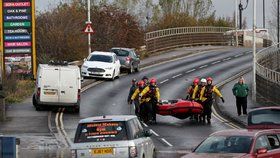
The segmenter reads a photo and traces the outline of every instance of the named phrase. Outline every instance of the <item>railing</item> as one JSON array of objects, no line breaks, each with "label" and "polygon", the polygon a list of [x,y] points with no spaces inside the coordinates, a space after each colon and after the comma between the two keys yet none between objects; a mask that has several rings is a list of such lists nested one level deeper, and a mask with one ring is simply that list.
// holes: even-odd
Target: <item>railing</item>
[{"label": "railing", "polygon": [[280,105],[280,74],[279,70],[280,50],[277,46],[278,45],[275,45],[264,49],[260,51],[256,54],[256,90],[258,95],[257,100],[264,104],[264,106],[267,105]]},{"label": "railing", "polygon": [[147,33],[146,34],[146,41],[148,41],[159,38],[171,36],[176,35],[188,34],[199,33],[224,33],[227,31],[232,30],[235,28],[225,27],[180,27],[176,28],[173,28],[161,30],[151,32]]},{"label": "railing", "polygon": [[223,27],[181,27],[177,28],[173,28],[155,31],[146,33],[145,39],[146,43],[147,51],[149,52],[153,52],[180,47],[198,45],[208,45],[206,44],[215,45],[227,45],[232,44],[233,38],[231,35],[226,35],[225,33],[230,30],[232,30],[235,28]]},{"label": "railing", "polygon": [[256,61],[257,59],[256,66],[256,73],[266,79],[277,84],[280,84],[280,72],[277,71],[275,71],[279,69],[280,50],[277,46],[272,46],[262,50],[256,54]]}]

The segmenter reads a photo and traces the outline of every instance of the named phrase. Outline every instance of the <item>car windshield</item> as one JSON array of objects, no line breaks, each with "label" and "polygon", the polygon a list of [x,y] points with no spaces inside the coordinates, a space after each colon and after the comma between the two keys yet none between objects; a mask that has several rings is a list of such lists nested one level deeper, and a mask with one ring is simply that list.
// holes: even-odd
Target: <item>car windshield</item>
[{"label": "car windshield", "polygon": [[121,56],[124,57],[129,56],[129,52],[124,50],[116,49],[112,49],[112,53],[113,51],[117,56]]},{"label": "car windshield", "polygon": [[113,61],[112,57],[107,55],[92,55],[89,60],[90,61],[96,61],[103,62],[112,63]]},{"label": "car windshield", "polygon": [[205,141],[196,148],[195,153],[249,153],[251,144],[252,142],[252,137],[246,136],[214,136],[207,138]]},{"label": "car windshield", "polygon": [[78,126],[75,138],[75,143],[95,142],[115,141],[126,140],[128,139],[126,130],[124,122],[97,122],[95,123],[89,123],[79,124],[79,126]]},{"label": "car windshield", "polygon": [[278,109],[266,109],[262,110],[254,111],[250,113],[250,117],[248,119],[248,124],[251,125],[266,124],[276,125],[280,125],[280,110]]}]

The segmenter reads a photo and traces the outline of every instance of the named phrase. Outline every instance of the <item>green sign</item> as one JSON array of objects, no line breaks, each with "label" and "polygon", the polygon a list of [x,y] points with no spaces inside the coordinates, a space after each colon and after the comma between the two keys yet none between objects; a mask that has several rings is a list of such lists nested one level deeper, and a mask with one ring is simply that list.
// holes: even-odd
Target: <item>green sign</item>
[{"label": "green sign", "polygon": [[30,27],[31,25],[31,23],[29,22],[4,22],[4,27]]}]

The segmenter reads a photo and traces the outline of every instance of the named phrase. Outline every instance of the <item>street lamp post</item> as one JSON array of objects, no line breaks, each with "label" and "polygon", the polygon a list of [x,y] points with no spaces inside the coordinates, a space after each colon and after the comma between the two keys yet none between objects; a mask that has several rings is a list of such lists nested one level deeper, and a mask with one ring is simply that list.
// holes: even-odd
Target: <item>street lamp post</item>
[{"label": "street lamp post", "polygon": [[238,10],[238,0],[235,0],[235,34],[236,42],[236,46],[237,48],[239,44],[238,37],[237,29],[238,27],[238,15],[237,17],[238,13],[237,14]]},{"label": "street lamp post", "polygon": [[256,101],[256,0],[253,0],[253,83],[252,96],[252,100],[255,101]]},{"label": "street lamp post", "polygon": [[[88,18],[86,24],[91,24],[92,22],[91,23],[90,12],[90,0],[87,0],[87,14]],[[91,35],[92,34],[88,33],[88,51],[89,55],[91,52]]]},{"label": "street lamp post", "polygon": [[277,3],[277,42],[278,44],[277,45],[279,49],[279,5],[280,1],[278,0]]},{"label": "street lamp post", "polygon": [[263,0],[263,28],[265,28],[265,0]]}]

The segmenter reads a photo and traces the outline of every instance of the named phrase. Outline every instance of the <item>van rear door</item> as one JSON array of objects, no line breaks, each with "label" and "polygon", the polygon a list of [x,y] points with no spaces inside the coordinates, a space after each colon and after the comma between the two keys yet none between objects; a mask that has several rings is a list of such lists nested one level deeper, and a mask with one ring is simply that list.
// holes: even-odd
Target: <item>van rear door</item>
[{"label": "van rear door", "polygon": [[41,74],[41,92],[40,101],[45,102],[57,103],[59,100],[59,79],[59,68],[57,67],[46,67],[42,69]]},{"label": "van rear door", "polygon": [[79,86],[78,88],[79,82],[79,76],[78,71],[74,70],[76,69],[72,69],[65,67],[61,67],[60,76],[60,83],[61,81],[59,96],[60,96],[59,101],[59,102],[66,103],[77,103],[78,99],[78,92]]}]

